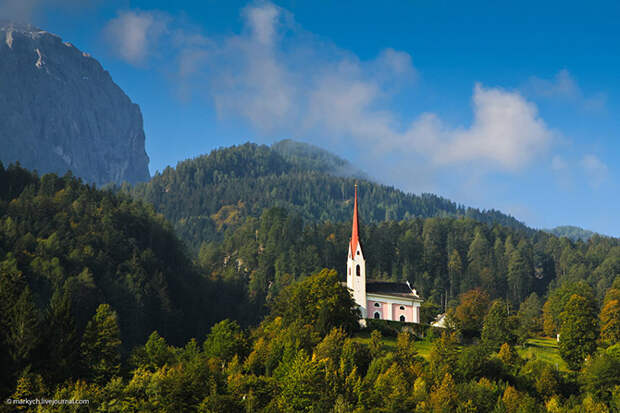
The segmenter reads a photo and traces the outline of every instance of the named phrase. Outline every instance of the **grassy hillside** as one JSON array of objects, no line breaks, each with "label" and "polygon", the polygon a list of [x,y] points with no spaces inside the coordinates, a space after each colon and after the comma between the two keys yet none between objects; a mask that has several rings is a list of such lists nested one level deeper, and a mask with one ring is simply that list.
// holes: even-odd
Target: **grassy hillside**
[{"label": "grassy hillside", "polygon": [[562,371],[569,371],[565,361],[560,356],[558,343],[556,339],[547,337],[536,337],[528,340],[524,347],[519,349],[520,356],[527,359],[531,359],[542,360],[555,366]]}]

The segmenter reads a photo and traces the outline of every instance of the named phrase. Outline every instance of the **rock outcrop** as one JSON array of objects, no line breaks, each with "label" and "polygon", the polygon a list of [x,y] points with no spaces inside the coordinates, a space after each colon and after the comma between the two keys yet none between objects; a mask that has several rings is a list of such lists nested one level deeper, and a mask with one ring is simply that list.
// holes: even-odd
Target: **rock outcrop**
[{"label": "rock outcrop", "polygon": [[62,174],[69,170],[86,181],[100,185],[112,182],[135,182],[148,180],[149,176],[142,117],[139,106],[133,103],[95,59],[55,35],[28,25],[22,25],[0,21],[0,159],[5,165],[17,161],[26,168],[35,169],[40,173],[51,172]]}]

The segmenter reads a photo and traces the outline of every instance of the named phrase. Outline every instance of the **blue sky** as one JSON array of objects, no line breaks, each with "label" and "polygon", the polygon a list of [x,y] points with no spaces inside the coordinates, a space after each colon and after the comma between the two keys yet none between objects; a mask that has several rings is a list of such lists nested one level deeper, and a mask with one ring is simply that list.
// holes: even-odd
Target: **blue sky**
[{"label": "blue sky", "polygon": [[287,137],[320,145],[353,162],[377,180],[415,193],[434,192],[466,205],[503,210],[537,228],[569,224],[620,237],[619,139],[620,79],[619,27],[620,4],[609,2],[520,2],[511,6],[494,2],[412,1],[408,2],[328,1],[237,2],[231,1],[96,1],[85,4],[76,0],[0,0],[0,13],[27,18],[96,57],[143,112],[151,173],[217,147],[252,141],[267,144]]}]

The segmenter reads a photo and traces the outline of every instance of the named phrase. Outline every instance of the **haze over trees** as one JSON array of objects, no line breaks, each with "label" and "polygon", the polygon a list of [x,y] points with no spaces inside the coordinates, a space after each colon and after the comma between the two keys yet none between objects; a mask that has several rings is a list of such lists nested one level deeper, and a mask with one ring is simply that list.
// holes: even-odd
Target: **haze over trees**
[{"label": "haze over trees", "polygon": [[344,160],[316,147],[291,141],[283,141],[271,147],[249,143],[215,150],[209,154],[181,162],[174,168],[169,167],[157,174],[148,182],[123,189],[135,197],[150,203],[172,223],[179,236],[193,249],[203,242],[221,240],[223,231],[237,226],[250,216],[257,218],[266,208],[281,207],[297,214],[307,223],[350,221],[354,183],[359,182],[361,196],[359,201],[360,215],[368,222],[397,221],[414,217],[465,216],[487,223],[497,223],[527,231],[527,227],[515,219],[494,210],[484,211],[465,207],[432,194],[413,195],[363,179],[363,174]]}]

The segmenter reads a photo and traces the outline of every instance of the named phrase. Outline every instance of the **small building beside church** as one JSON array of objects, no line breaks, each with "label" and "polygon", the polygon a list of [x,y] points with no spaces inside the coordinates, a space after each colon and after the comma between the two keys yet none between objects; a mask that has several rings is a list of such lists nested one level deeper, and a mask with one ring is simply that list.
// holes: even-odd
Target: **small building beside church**
[{"label": "small building beside church", "polygon": [[391,282],[366,279],[366,263],[359,237],[357,190],[357,185],[355,185],[355,193],[352,232],[348,250],[347,269],[347,287],[351,292],[355,302],[359,307],[363,319],[370,318],[413,323],[420,323],[420,306],[423,300],[419,296],[415,289],[411,288],[408,282],[404,283]]}]

